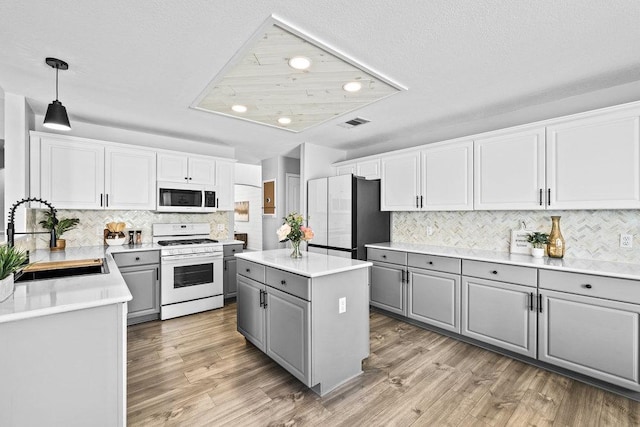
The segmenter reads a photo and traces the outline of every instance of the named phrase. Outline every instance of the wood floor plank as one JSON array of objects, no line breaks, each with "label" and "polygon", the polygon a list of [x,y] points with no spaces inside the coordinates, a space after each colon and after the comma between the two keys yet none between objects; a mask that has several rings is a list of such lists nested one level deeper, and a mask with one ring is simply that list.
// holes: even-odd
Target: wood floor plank
[{"label": "wood floor plank", "polygon": [[640,404],[635,402],[480,348],[403,322],[376,311],[370,312],[370,356],[363,361],[363,373],[325,396],[319,397],[236,332],[236,304],[232,303],[221,309],[164,321],[149,322],[128,327],[128,424],[134,426],[380,426],[401,425],[405,426],[588,425],[639,426]]}]

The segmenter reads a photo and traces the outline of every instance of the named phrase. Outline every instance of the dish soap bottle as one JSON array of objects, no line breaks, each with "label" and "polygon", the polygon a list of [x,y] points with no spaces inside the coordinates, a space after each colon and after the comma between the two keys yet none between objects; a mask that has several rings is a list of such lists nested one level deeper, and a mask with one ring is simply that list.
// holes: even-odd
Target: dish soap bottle
[{"label": "dish soap bottle", "polygon": [[548,256],[552,258],[563,258],[565,251],[565,240],[562,235],[560,228],[560,216],[551,216],[552,222],[552,228],[549,236],[548,251]]}]

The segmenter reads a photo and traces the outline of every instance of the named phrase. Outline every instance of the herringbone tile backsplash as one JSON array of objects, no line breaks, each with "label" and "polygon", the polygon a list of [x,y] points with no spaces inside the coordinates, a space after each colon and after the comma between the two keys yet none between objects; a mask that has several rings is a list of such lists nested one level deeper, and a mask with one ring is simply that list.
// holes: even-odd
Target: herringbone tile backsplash
[{"label": "herringbone tile backsplash", "polygon": [[[566,242],[566,250],[565,257],[635,263],[640,263],[640,224],[640,210],[583,210],[579,211],[480,211],[458,212],[392,212],[392,242],[416,243],[443,246],[491,250],[509,252],[511,229],[520,229],[520,222],[525,221],[528,230],[550,233],[551,227],[551,215],[561,215],[561,230]],[[634,234],[634,247],[630,249],[619,248],[620,233]],[[426,230],[429,226],[433,228],[433,233],[430,237]]]},{"label": "herringbone tile backsplash", "polygon": [[[229,235],[229,212],[220,212],[205,214],[191,214],[161,213],[149,211],[115,211],[81,210],[57,210],[57,218],[79,218],[80,222],[77,228],[62,235],[68,247],[103,245],[103,231],[108,222],[125,222],[128,230],[141,230],[143,243],[150,243],[152,238],[152,223],[184,223],[207,222],[211,224],[211,239],[227,239]],[[38,222],[44,218],[43,214],[44,210],[38,209],[31,209],[28,218],[28,226],[32,229],[41,230]],[[44,235],[36,239],[36,249],[48,248],[49,241]],[[223,224],[225,231],[218,231],[218,224]]]}]

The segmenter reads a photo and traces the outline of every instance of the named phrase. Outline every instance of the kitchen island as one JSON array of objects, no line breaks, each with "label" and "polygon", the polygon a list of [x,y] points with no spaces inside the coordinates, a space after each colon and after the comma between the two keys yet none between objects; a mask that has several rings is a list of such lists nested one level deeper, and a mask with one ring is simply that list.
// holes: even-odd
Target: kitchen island
[{"label": "kitchen island", "polygon": [[82,248],[69,248],[65,251],[55,252],[40,250],[31,253],[30,262],[52,262],[88,259],[102,259],[106,266],[105,273],[37,280],[16,283],[15,293],[0,305],[0,336],[3,340],[0,355],[0,426],[20,425],[83,426],[89,425],[126,426],[126,333],[127,303],[132,297],[110,252],[126,250],[128,247],[107,248],[98,246]]},{"label": "kitchen island", "polygon": [[304,253],[302,258],[292,260],[290,248],[238,254],[238,283],[237,306],[238,330],[248,340],[319,395],[324,395],[350,379],[362,373],[362,360],[369,357],[369,268],[373,263],[312,253]]}]

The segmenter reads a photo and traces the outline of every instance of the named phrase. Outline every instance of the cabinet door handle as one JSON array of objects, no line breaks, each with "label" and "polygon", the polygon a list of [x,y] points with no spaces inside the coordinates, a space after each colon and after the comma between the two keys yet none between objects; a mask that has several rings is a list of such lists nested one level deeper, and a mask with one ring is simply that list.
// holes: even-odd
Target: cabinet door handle
[{"label": "cabinet door handle", "polygon": [[187,178],[190,180],[192,180],[192,177]]},{"label": "cabinet door handle", "polygon": [[266,310],[268,304],[267,303],[267,291],[265,291],[267,290],[263,291],[263,306]]},{"label": "cabinet door handle", "polygon": [[590,284],[586,284],[582,285],[582,286],[587,289],[591,289],[592,287],[592,285]]},{"label": "cabinet door handle", "polygon": [[547,206],[550,206],[551,204],[551,190],[549,187],[548,191],[547,202]]},{"label": "cabinet door handle", "polygon": [[285,280],[281,280],[280,283],[282,285],[286,286],[286,281]]},{"label": "cabinet door handle", "polygon": [[188,177],[184,177],[185,181],[186,180],[190,179]]},{"label": "cabinet door handle", "polygon": [[100,207],[103,207],[103,193],[101,193],[100,196]]},{"label": "cabinet door handle", "polygon": [[544,189],[540,188],[539,193],[539,205],[542,206],[543,204],[543,190]]},{"label": "cabinet door handle", "polygon": [[105,204],[107,208],[109,205],[109,196],[107,193],[105,196],[106,203]]},{"label": "cabinet door handle", "polygon": [[541,313],[543,312],[542,307],[542,296],[540,293],[538,296],[538,309],[539,313]]},{"label": "cabinet door handle", "polygon": [[159,280],[159,268],[156,268],[156,279]]},{"label": "cabinet door handle", "polygon": [[423,208],[423,196],[420,196],[420,208]]},{"label": "cabinet door handle", "polygon": [[224,271],[227,271],[227,262],[225,259],[223,264],[224,268]]},{"label": "cabinet door handle", "polygon": [[259,306],[262,307],[263,307],[264,300],[263,299],[263,290],[259,290],[260,294],[259,295]]},{"label": "cabinet door handle", "polygon": [[406,283],[409,284],[410,282],[410,273],[408,270],[406,273]]},{"label": "cabinet door handle", "polygon": [[529,307],[530,311],[533,311],[533,300],[534,296],[532,291],[529,295]]},{"label": "cabinet door handle", "polygon": [[405,271],[403,270],[401,270],[401,283],[404,283],[405,281]]},{"label": "cabinet door handle", "polygon": [[419,206],[418,204],[419,200],[419,197],[420,196],[416,195],[416,208],[420,207]]}]

